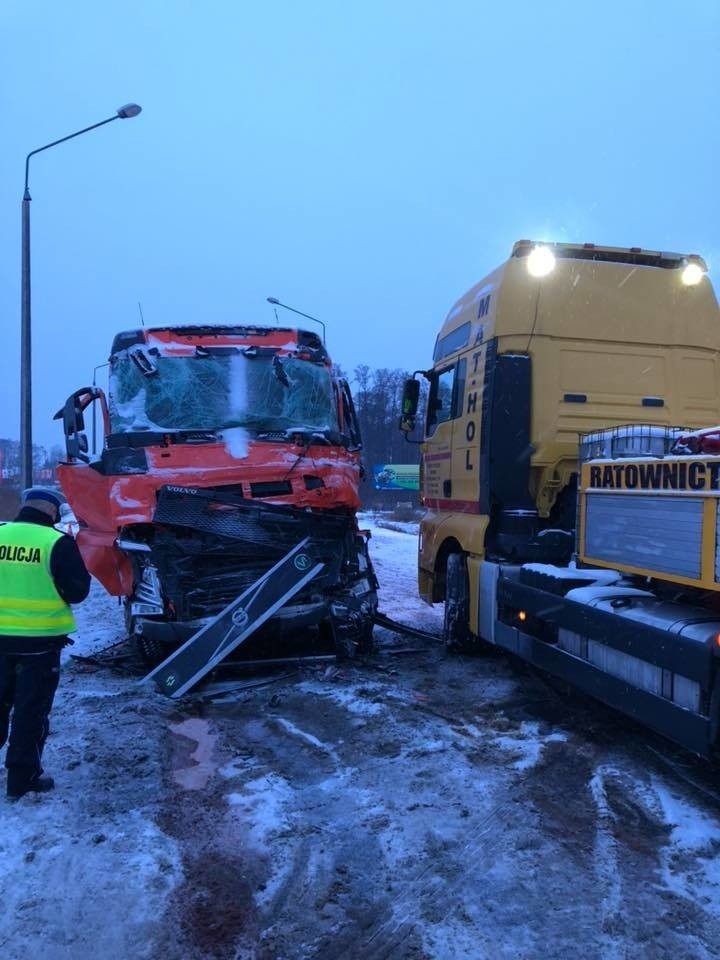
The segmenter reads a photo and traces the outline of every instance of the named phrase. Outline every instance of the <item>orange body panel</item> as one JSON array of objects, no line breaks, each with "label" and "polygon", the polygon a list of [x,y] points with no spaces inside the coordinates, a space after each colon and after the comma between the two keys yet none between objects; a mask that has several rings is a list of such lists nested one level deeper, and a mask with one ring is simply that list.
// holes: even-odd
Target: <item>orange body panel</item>
[{"label": "orange body panel", "polygon": [[[360,478],[359,456],[340,447],[320,445],[307,447],[269,442],[249,442],[246,457],[234,459],[223,443],[193,444],[169,444],[166,448],[146,447],[148,473],[105,476],[88,464],[79,463],[63,464],[58,469],[59,482],[81,525],[77,541],[89,570],[112,595],[128,595],[132,589],[131,566],[126,556],[113,543],[124,529],[134,524],[152,524],[157,490],[166,485],[203,487],[244,484],[243,495],[251,497],[250,484],[286,481],[292,485],[292,493],[263,499],[272,504],[289,504],[295,507],[355,511],[359,508],[358,486]],[[323,483],[312,489],[307,488],[306,477],[316,478]]]}]

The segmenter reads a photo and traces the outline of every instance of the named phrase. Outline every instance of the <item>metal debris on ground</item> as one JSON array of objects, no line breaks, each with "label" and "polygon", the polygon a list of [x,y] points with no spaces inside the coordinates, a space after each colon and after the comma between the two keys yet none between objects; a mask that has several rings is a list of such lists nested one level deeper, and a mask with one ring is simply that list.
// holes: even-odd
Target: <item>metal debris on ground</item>
[{"label": "metal debris on ground", "polygon": [[220,702],[229,698],[234,694],[242,692],[249,689],[262,687],[297,676],[297,671],[290,671],[270,677],[264,677],[253,680],[241,681],[226,681],[210,683],[197,694],[195,698],[203,701]]},{"label": "metal debris on ground", "polygon": [[397,633],[404,634],[437,643],[441,641],[440,637],[395,621],[378,610],[373,618],[373,622],[377,625]]}]

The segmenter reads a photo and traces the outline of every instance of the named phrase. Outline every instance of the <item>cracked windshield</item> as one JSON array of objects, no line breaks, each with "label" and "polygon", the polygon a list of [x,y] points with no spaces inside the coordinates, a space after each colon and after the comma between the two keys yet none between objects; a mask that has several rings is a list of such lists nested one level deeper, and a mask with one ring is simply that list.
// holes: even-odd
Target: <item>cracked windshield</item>
[{"label": "cracked windshield", "polygon": [[216,357],[181,357],[152,359],[152,372],[145,372],[130,358],[118,360],[110,371],[109,402],[112,434],[150,430],[175,431],[217,430],[243,426],[256,432],[299,430],[325,431],[338,429],[338,425],[329,370],[325,367],[291,357],[248,358],[242,355]]}]

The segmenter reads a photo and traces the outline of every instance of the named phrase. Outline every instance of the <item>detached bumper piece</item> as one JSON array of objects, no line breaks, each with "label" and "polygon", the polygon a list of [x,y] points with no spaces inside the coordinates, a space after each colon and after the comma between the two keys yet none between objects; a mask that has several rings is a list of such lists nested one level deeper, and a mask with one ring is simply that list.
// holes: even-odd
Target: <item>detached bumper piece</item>
[{"label": "detached bumper piece", "polygon": [[153,679],[161,692],[174,699],[180,698],[248,638],[267,620],[323,570],[324,565],[307,536],[261,577],[199,630],[176,651],[148,675],[145,679]]}]

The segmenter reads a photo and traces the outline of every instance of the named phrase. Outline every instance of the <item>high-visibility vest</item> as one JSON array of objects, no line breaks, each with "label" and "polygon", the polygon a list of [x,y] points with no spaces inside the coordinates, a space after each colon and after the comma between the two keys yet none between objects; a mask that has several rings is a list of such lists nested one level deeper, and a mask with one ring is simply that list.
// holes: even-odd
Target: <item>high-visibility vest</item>
[{"label": "high-visibility vest", "polygon": [[50,557],[53,546],[63,534],[51,527],[25,522],[13,522],[0,525],[0,635],[33,637],[60,636],[76,630],[76,622],[70,607],[58,594],[50,570]]}]

